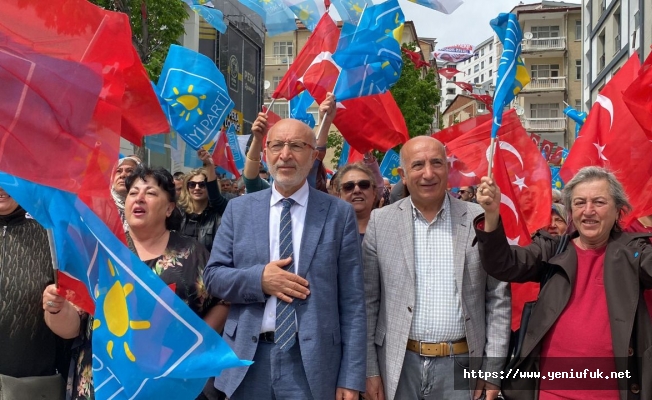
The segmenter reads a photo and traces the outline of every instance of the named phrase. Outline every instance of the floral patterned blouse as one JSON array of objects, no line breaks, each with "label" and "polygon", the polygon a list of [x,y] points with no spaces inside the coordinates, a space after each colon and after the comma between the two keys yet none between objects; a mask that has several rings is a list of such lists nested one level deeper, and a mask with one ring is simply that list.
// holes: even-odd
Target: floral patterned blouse
[{"label": "floral patterned blouse", "polygon": [[[157,258],[144,261],[166,284],[174,288],[176,293],[198,316],[203,318],[209,310],[218,304],[219,300],[210,296],[206,290],[203,281],[203,270],[207,263],[210,253],[197,240],[179,235],[177,232],[171,231],[166,251]],[[69,375],[67,391],[67,400],[90,400],[94,398],[92,375],[92,318],[83,313],[81,322],[82,332],[73,345],[73,361]]]}]

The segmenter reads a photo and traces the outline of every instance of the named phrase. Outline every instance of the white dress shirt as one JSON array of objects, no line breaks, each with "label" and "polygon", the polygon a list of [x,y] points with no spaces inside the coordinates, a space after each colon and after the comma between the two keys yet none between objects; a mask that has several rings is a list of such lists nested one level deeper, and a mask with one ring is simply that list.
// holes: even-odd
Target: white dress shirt
[{"label": "white dress shirt", "polygon": [[[299,256],[309,194],[309,186],[307,180],[302,187],[289,197],[296,202],[290,210],[292,221],[292,236],[294,271],[295,275],[299,270]],[[269,228],[270,248],[270,261],[279,259],[279,247],[280,221],[282,209],[282,205],[281,200],[285,198],[278,191],[273,183],[270,204]],[[271,296],[266,303],[261,330],[261,333],[275,331],[276,312],[277,296]]]}]

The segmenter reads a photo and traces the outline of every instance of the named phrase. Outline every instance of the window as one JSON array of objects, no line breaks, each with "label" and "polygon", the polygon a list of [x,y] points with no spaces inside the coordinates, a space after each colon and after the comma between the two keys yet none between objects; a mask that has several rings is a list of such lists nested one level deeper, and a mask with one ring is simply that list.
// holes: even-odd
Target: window
[{"label": "window", "polygon": [[491,78],[492,76],[492,72],[491,68],[488,72],[488,77]]},{"label": "window", "polygon": [[482,56],[484,56],[484,48],[482,48],[480,54]]},{"label": "window", "polygon": [[485,67],[485,63],[483,60],[481,63],[481,67],[479,68],[484,69]]},{"label": "window", "polygon": [[477,102],[477,107],[478,111],[484,111],[486,110],[486,106],[485,103],[479,102]]},{"label": "window", "polygon": [[575,23],[575,40],[580,42],[582,34],[582,29],[581,20],[576,20]]},{"label": "window", "polygon": [[491,51],[493,47],[493,45],[491,42],[489,45],[489,51]]},{"label": "window", "polygon": [[447,100],[446,103],[446,107],[448,107],[452,104],[452,100]]},{"label": "window", "polygon": [[582,68],[581,59],[577,59],[575,60],[576,74],[575,79],[577,80],[581,80],[581,76]]},{"label": "window", "polygon": [[484,74],[481,74],[480,81],[480,82],[484,82]]},{"label": "window", "polygon": [[271,110],[276,114],[283,119],[285,118],[289,118],[289,108],[287,103],[282,104],[276,103],[272,105]]},{"label": "window", "polygon": [[479,83],[479,77],[475,77],[474,79],[474,83],[477,83],[475,84]]},{"label": "window", "polygon": [[634,15],[634,28],[635,30],[639,28],[640,24],[640,13],[638,10]]},{"label": "window", "polygon": [[282,76],[274,76],[273,78],[273,82],[272,89],[275,90],[278,86],[281,80],[282,80]]},{"label": "window", "polygon": [[532,27],[531,32],[534,39],[551,38],[556,38],[560,37],[560,31],[559,26],[540,26],[538,27]]},{"label": "window", "polygon": [[493,57],[491,55],[489,58],[488,64],[489,62],[489,65],[492,65],[493,61]]},{"label": "window", "polygon": [[559,64],[553,65],[531,65],[531,78],[542,78],[559,77]]},{"label": "window", "polygon": [[582,112],[582,107],[581,100],[577,99],[575,101],[575,110],[579,112]]},{"label": "window", "polygon": [[530,118],[558,118],[560,114],[560,108],[558,103],[544,103],[540,104],[530,104]]},{"label": "window", "polygon": [[471,70],[470,67],[467,71],[467,75],[470,75],[471,74]]},{"label": "window", "polygon": [[293,54],[293,43],[291,42],[274,42],[273,48],[274,56],[282,56],[291,57]]},{"label": "window", "polygon": [[446,90],[446,94],[449,95],[454,95],[455,93],[455,89],[453,88],[447,88]]},{"label": "window", "polygon": [[480,67],[477,63],[474,67],[474,73],[475,73],[479,72],[479,69]]}]

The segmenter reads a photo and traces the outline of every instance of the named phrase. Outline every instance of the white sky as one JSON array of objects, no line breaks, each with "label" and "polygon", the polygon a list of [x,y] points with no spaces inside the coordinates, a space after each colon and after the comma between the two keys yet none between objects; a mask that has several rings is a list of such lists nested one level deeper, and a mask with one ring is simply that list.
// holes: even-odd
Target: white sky
[{"label": "white sky", "polygon": [[[405,0],[399,0],[406,19],[414,22],[418,37],[437,38],[437,48],[455,44],[469,44],[476,46],[494,34],[488,22],[502,12],[509,12],[514,7],[519,4],[519,0],[464,0],[463,4],[451,14],[447,15]],[[565,0],[565,2],[581,4],[581,0]],[[537,3],[540,1],[523,0],[525,4]],[[372,0],[376,3],[381,3],[381,0]]]}]

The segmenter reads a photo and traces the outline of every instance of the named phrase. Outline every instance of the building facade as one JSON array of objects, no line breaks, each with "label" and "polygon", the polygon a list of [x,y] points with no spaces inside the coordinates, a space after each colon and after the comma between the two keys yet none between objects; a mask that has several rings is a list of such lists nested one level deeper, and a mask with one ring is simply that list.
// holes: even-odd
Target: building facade
[{"label": "building facade", "polygon": [[539,3],[517,6],[511,11],[517,15],[523,33],[522,50],[522,57],[531,79],[530,83],[523,88],[513,104],[517,111],[524,127],[530,133],[535,133],[545,139],[564,147],[571,146],[574,139],[574,122],[569,122],[563,111],[567,104],[582,110],[582,7],[578,4],[547,1]]},{"label": "building facade", "polygon": [[474,48],[475,56],[463,62],[455,63],[438,62],[438,68],[453,67],[461,72],[449,80],[442,76],[442,94],[441,109],[442,113],[451,105],[458,95],[468,93],[454,83],[457,82],[466,82],[474,85],[474,93],[483,94],[493,94],[498,63],[497,48],[495,43],[496,39],[492,36],[484,41]]},{"label": "building facade", "polygon": [[650,54],[650,47],[652,43],[652,0],[583,0],[582,4],[583,22],[582,30],[583,36],[583,103],[585,110],[589,110],[596,99],[598,93],[627,60],[633,54],[637,52],[642,61]]}]

